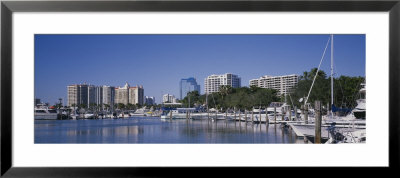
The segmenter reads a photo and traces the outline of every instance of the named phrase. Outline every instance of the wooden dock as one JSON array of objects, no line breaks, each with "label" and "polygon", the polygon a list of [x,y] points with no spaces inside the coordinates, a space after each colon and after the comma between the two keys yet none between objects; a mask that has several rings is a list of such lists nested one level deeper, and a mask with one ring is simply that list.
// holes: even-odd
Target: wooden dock
[{"label": "wooden dock", "polygon": [[[314,124],[297,124],[289,123],[290,128],[297,134],[295,135],[299,137],[310,136],[314,136],[315,134],[315,128]],[[337,125],[335,126],[338,131],[353,131],[365,129],[365,127],[358,126],[353,128],[345,125]],[[329,136],[328,130],[327,130],[330,125],[323,125],[321,131],[321,137],[326,138],[330,137]]]},{"label": "wooden dock", "polygon": [[292,125],[294,124],[290,123],[289,124],[290,128],[294,131],[297,137],[303,138],[304,136],[304,134],[296,127]]}]

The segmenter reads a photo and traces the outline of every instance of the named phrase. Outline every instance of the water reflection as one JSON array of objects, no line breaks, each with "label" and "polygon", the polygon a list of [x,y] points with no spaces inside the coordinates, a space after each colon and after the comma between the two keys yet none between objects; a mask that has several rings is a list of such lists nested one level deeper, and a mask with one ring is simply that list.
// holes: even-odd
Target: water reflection
[{"label": "water reflection", "polygon": [[67,120],[45,121],[35,121],[35,143],[198,143],[202,144],[209,143],[304,143],[302,139],[298,139],[292,131],[274,124],[257,123],[207,119],[201,120],[161,120],[158,118],[147,117],[123,119],[87,120]]}]

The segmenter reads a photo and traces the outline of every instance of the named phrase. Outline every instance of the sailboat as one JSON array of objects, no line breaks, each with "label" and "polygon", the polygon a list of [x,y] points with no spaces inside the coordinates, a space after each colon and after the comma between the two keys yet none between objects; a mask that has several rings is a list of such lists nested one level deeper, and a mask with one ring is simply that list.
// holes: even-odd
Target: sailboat
[{"label": "sailboat", "polygon": [[[355,129],[354,126],[355,120],[363,117],[365,120],[365,98],[360,98],[362,99],[357,100],[358,105],[355,109],[351,110],[344,108],[336,108],[334,104],[333,85],[333,35],[331,35],[331,105],[330,116],[329,120],[331,121],[331,127],[328,128],[329,138],[326,144],[337,143],[365,143],[366,137],[366,129]],[[349,127],[340,131],[337,131],[335,125],[342,122],[346,123],[348,121],[352,121],[353,127],[351,128]],[[335,118],[333,113],[337,111],[347,112],[352,111],[344,117],[336,116]],[[361,92],[361,96],[365,96],[365,83],[359,92]],[[364,120],[360,123],[365,125]]]},{"label": "sailboat", "polygon": [[[325,53],[330,41],[331,47],[331,73],[330,75],[331,79],[330,83],[331,83],[330,93],[331,97],[330,103],[331,107],[327,115],[322,117],[322,124],[324,125],[322,131],[327,133],[327,139],[326,144],[337,143],[365,143],[366,136],[365,121],[357,121],[353,114],[359,110],[353,109],[351,113],[345,116],[335,116],[334,113],[339,110],[344,110],[344,108],[336,108],[334,104],[334,95],[333,90],[334,86],[333,77],[333,35],[330,35],[324,51],[319,64],[318,68],[313,80],[309,91],[307,97],[303,98],[300,98],[299,103],[304,101],[304,105],[307,105],[310,109],[310,103],[307,103],[314,84],[316,78],[325,55]],[[360,104],[359,105],[360,116],[363,110],[365,112],[365,99],[359,99],[358,103],[364,102],[364,105]],[[305,125],[296,125],[297,128],[310,129]],[[308,120],[312,122],[316,118],[308,116]],[[355,124],[360,125],[360,127],[355,127]],[[330,125],[326,130],[326,125]],[[312,136],[314,134],[309,134]]]},{"label": "sailboat", "polygon": [[[361,119],[365,119],[366,108],[365,107],[365,94],[366,90],[365,88],[365,84],[361,84],[361,88],[359,92],[361,96],[362,97],[355,102],[357,102],[357,106],[353,109],[347,108],[337,108],[334,104],[333,86],[334,88],[333,78],[333,35],[331,35],[331,102],[330,119],[334,119],[347,120]],[[343,117],[339,116],[334,116],[333,112],[339,112],[346,113],[346,116]]]},{"label": "sailboat", "polygon": [[[334,101],[334,95],[333,91],[334,87],[334,82],[333,78],[334,72],[333,64],[334,58],[334,41],[333,34],[331,34],[329,38],[325,48],[320,62],[316,73],[313,80],[309,91],[307,97],[303,100],[303,98],[300,99],[300,102],[304,101],[305,106],[306,104],[309,105],[307,102],[313,87],[316,78],[321,66],[321,64],[323,60],[328,46],[330,41],[331,53],[331,57],[330,72],[331,70],[330,76],[331,82],[330,80],[331,86],[330,91],[331,91],[330,95],[331,100],[330,103],[331,109],[327,108],[328,110],[328,114],[322,118],[324,119],[322,120],[334,120],[343,119],[347,120],[356,118],[354,117],[349,117],[354,114],[353,113],[354,110],[353,110],[346,108],[339,108],[335,106]],[[340,116],[335,116],[334,113],[339,111],[340,112],[347,113],[347,116],[344,117]],[[362,104],[363,100],[359,100],[359,102],[357,102]],[[363,108],[361,104],[359,108]],[[364,106],[364,111],[365,109],[365,105]],[[365,99],[364,102],[365,103]]]}]

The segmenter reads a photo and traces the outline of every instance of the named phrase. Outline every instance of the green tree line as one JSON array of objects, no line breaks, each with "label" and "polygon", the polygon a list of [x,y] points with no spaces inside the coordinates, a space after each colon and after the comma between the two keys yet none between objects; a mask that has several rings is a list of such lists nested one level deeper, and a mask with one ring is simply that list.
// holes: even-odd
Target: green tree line
[{"label": "green tree line", "polygon": [[[354,108],[356,105],[356,100],[359,99],[359,91],[361,88],[361,83],[365,83],[365,77],[357,77],[341,76],[337,78],[333,78],[334,88],[333,87],[334,100],[334,104],[336,107],[349,108]],[[308,100],[307,103],[313,103],[317,100],[321,101],[324,106],[329,105],[330,107],[331,97],[331,77],[326,74],[325,72],[320,70],[317,75],[316,79]],[[318,68],[314,68],[307,72],[303,72],[303,75],[299,76],[299,81],[297,85],[293,90],[291,97],[293,104],[299,107],[302,104],[304,104],[304,100],[307,96],[311,86],[314,78]],[[302,102],[299,102],[300,98],[304,98]]]},{"label": "green tree line", "polygon": [[[277,95],[277,91],[273,89],[261,88],[253,86],[249,87],[233,88],[229,86],[224,85],[220,87],[219,92],[216,92],[208,94],[208,107],[211,108],[221,109],[224,110],[228,108],[235,108],[243,110],[244,109],[250,109],[254,107],[262,106],[263,107],[268,106],[272,102],[277,102],[281,100]],[[184,106],[189,107],[189,96],[190,98],[190,105],[192,108],[194,104],[201,105],[206,104],[206,95],[200,95],[197,91],[193,91],[188,93],[186,97],[180,101]]]}]

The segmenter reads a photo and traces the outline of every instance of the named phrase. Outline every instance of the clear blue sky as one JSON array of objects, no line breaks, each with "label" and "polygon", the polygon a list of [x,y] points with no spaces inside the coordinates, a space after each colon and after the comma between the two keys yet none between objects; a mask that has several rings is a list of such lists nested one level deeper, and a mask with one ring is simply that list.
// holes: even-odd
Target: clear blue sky
[{"label": "clear blue sky", "polygon": [[[169,93],[179,97],[179,82],[181,78],[195,77],[201,88],[201,93],[204,93],[204,78],[212,74],[234,73],[240,76],[242,80],[242,86],[248,86],[250,79],[258,78],[264,75],[273,75],[300,74],[318,65],[329,35],[35,35],[35,97],[51,104],[57,102],[59,98],[67,99],[67,85],[85,82],[96,85],[123,86],[126,80],[131,86],[143,84],[145,96],[154,96],[159,104],[162,94]],[[334,56],[336,76],[344,75],[351,76],[365,76],[365,35],[334,35]],[[329,46],[321,68],[327,73],[330,74],[330,48]]]}]

